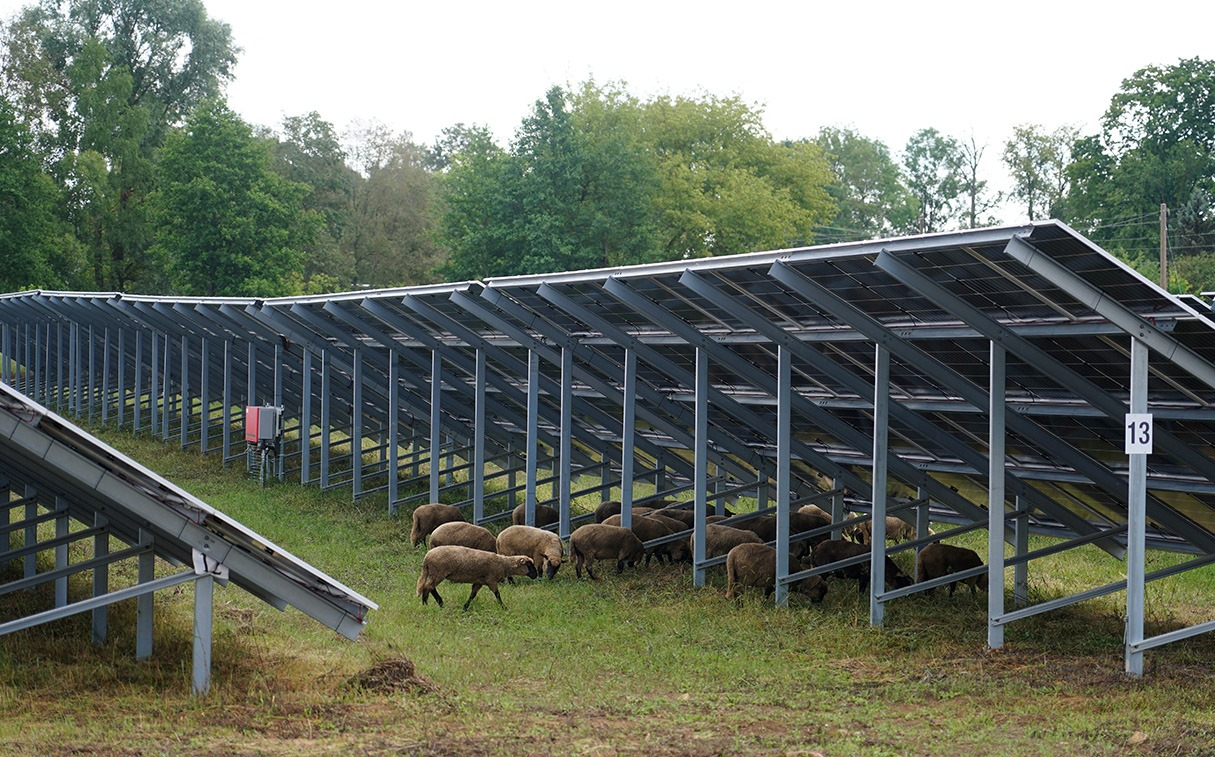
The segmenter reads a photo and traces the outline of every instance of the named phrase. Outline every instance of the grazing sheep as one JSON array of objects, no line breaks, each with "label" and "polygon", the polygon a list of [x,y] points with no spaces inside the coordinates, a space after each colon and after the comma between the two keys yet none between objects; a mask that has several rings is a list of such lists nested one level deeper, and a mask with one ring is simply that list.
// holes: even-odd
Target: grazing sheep
[{"label": "grazing sheep", "polygon": [[[535,507],[535,527],[542,527],[559,523],[560,515],[556,509],[545,505],[537,504]],[[512,512],[512,525],[526,525],[526,504],[519,504]]]},{"label": "grazing sheep", "polygon": [[[765,542],[775,541],[777,528],[776,516],[770,515],[739,522],[736,527],[745,530],[753,531]],[[790,513],[790,537],[795,535],[830,524],[830,518],[798,511]],[[814,545],[820,543],[828,538],[827,534],[822,534],[814,538],[797,542],[793,547],[794,554],[800,559],[809,555]]]},{"label": "grazing sheep", "polygon": [[[633,517],[631,530],[642,542],[646,542],[688,530],[679,522],[650,513]],[[687,560],[689,556],[687,552],[687,542],[681,541],[668,542],[646,550],[646,565],[648,566],[652,557],[657,557],[661,565],[664,555],[670,563]],[[622,526],[621,515],[614,515],[605,520],[604,525]]]},{"label": "grazing sheep", "polygon": [[[916,581],[921,582],[942,577],[949,574],[978,567],[984,564],[976,551],[937,542],[924,547],[921,551],[916,565]],[[981,574],[962,579],[962,583],[970,584],[972,595],[978,590],[986,591],[988,587]],[[949,595],[953,595],[959,581],[949,583]]]},{"label": "grazing sheep", "polygon": [[[694,503],[690,502],[685,502],[666,506],[657,511],[664,516],[674,518],[685,523],[685,527],[690,528],[694,526],[695,516]],[[732,517],[736,514],[727,508],[725,510],[725,515],[720,516],[716,516],[715,507],[710,503],[707,508],[707,517],[717,517],[721,519]]]},{"label": "grazing sheep", "polygon": [[[726,563],[727,583],[726,597],[730,599],[735,598],[738,587],[747,586],[763,588],[765,597],[770,596],[775,589],[776,573],[776,549],[765,544],[743,543],[729,550]],[[820,603],[828,590],[826,582],[818,575],[797,581],[791,585],[790,590],[805,595],[814,603]],[[788,563],[788,573],[794,573],[799,569],[796,560],[790,557]]]},{"label": "grazing sheep", "polygon": [[[655,512],[649,508],[641,507],[636,507],[632,509],[633,521],[640,517],[647,517]],[[615,513],[605,518],[603,524],[609,525],[622,526],[622,513]]]},{"label": "grazing sheep", "polygon": [[[869,554],[869,548],[843,540],[827,540],[815,546],[812,556],[813,567],[819,567],[852,557]],[[858,591],[863,594],[867,590],[870,580],[869,563],[860,563],[832,571],[828,574],[838,578],[858,580]],[[885,559],[885,581],[887,589],[904,587],[912,585],[912,581],[888,555]]]},{"label": "grazing sheep", "polygon": [[[706,559],[726,554],[737,545],[745,543],[763,543],[762,539],[752,531],[713,524],[707,524],[705,530],[705,555]],[[689,538],[689,550],[693,556],[695,553],[694,532]]]},{"label": "grazing sheep", "polygon": [[513,525],[504,529],[498,536],[496,542],[497,552],[502,555],[525,555],[531,557],[538,570],[544,572],[549,580],[554,578],[564,558],[564,551],[561,539],[553,532],[523,525]]},{"label": "grazing sheep", "polygon": [[617,564],[617,574],[622,573],[626,563],[631,567],[645,555],[645,550],[641,541],[630,529],[602,524],[584,524],[574,531],[569,540],[570,553],[575,563],[576,576],[581,579],[582,568],[585,564],[589,576],[594,580],[598,580],[592,572],[591,566],[595,559],[608,559],[615,560]]},{"label": "grazing sheep", "polygon": [[596,523],[602,523],[609,517],[620,514],[622,509],[622,503],[618,501],[603,501],[596,509],[594,513]]},{"label": "grazing sheep", "polygon": [[483,527],[461,521],[454,521],[442,524],[431,533],[429,541],[430,548],[455,545],[491,552],[497,552],[496,539],[492,533]]},{"label": "grazing sheep", "polygon": [[459,508],[451,505],[434,503],[418,506],[412,513],[411,546],[415,547],[434,531],[439,526],[445,523],[465,520]]},{"label": "grazing sheep", "polygon": [[527,575],[534,579],[537,575],[536,567],[529,556],[504,556],[471,548],[453,545],[432,548],[425,555],[417,585],[417,593],[425,606],[429,595],[433,595],[439,606],[443,607],[443,601],[436,588],[443,580],[472,584],[471,594],[462,609],[467,610],[471,602],[483,585],[491,589],[500,604],[505,608],[497,586],[504,578],[515,575]]},{"label": "grazing sheep", "polygon": [[[849,513],[849,514],[841,531],[843,538],[858,543],[867,543],[867,534],[870,530],[869,521],[860,522],[861,517],[856,513]],[[865,530],[862,534],[862,526]]]},{"label": "grazing sheep", "polygon": [[[901,519],[893,516],[886,516],[886,540],[898,543],[916,538],[916,528]],[[844,534],[855,542],[866,546],[871,542],[872,534],[872,521],[869,519],[846,528]],[[929,535],[934,533],[930,528]]]},{"label": "grazing sheep", "polygon": [[832,518],[831,514],[815,504],[808,504],[800,507],[798,511],[804,513],[821,516],[827,518],[829,524]]}]

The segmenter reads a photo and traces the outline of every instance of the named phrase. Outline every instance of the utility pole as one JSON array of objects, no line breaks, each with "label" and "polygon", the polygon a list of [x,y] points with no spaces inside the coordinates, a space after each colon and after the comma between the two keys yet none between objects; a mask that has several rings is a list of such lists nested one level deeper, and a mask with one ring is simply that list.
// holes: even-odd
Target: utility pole
[{"label": "utility pole", "polygon": [[1168,292],[1167,253],[1167,205],[1163,202],[1160,206],[1160,242],[1159,246],[1160,264],[1160,286]]}]

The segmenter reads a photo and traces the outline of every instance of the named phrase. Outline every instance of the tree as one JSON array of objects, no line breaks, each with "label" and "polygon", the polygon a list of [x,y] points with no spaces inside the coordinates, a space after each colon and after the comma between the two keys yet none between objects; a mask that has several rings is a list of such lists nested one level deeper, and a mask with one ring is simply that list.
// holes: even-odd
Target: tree
[{"label": "tree", "polygon": [[427,167],[431,158],[428,151],[413,143],[408,133],[394,134],[381,124],[373,123],[356,130],[352,151],[359,163],[354,184],[349,221],[342,236],[342,250],[354,263],[357,285],[364,287],[384,287],[433,283],[437,269],[447,252],[436,240],[438,220],[438,179]]},{"label": "tree", "polygon": [[314,111],[305,115],[284,117],[279,133],[271,137],[274,169],[286,179],[311,187],[303,203],[305,209],[318,213],[324,220],[306,254],[304,273],[308,291],[350,290],[356,282],[354,257],[340,242],[350,226],[356,181],[361,177],[346,164],[347,156],[332,125]]},{"label": "tree", "polygon": [[38,155],[34,152],[32,135],[18,121],[11,103],[0,94],[0,291],[10,292],[33,288],[59,288],[72,281],[81,263],[73,254],[76,250],[58,213],[59,194],[53,181],[43,170]]},{"label": "tree", "polygon": [[300,293],[303,285],[304,251],[322,222],[319,213],[302,208],[308,186],[286,180],[270,169],[271,157],[266,143],[255,138],[251,128],[220,101],[202,103],[189,118],[184,129],[171,133],[165,144],[160,169],[161,188],[158,197],[160,216],[157,249],[169,262],[177,288],[186,295],[276,296]]},{"label": "tree", "polygon": [[1013,137],[1005,144],[1003,160],[1012,175],[1014,186],[1010,195],[1026,204],[1028,220],[1034,220],[1045,216],[1054,217],[1060,215],[1060,204],[1068,189],[1068,167],[1077,133],[1073,127],[1061,127],[1052,132],[1047,132],[1040,125],[1028,124],[1014,127]]},{"label": "tree", "polygon": [[450,256],[440,270],[443,277],[452,280],[487,278],[517,271],[517,244],[512,219],[517,216],[518,208],[514,206],[513,183],[517,175],[511,156],[496,143],[486,127],[460,125],[444,132],[448,142],[459,147],[445,153],[446,170],[441,177],[443,211],[440,222],[439,240],[450,249]]},{"label": "tree", "polygon": [[32,125],[40,151],[47,156],[55,180],[63,187],[76,234],[88,249],[96,289],[155,289],[163,285],[154,262],[145,255],[151,239],[147,201],[155,182],[154,158],[167,133],[198,101],[216,95],[230,78],[236,52],[228,25],[208,18],[201,0],[45,0],[25,8],[5,31],[4,83],[24,121]]},{"label": "tree", "polygon": [[968,140],[959,142],[960,172],[960,196],[963,201],[960,218],[965,228],[975,228],[998,224],[997,219],[988,214],[998,205],[999,195],[988,191],[988,182],[984,179],[980,179],[980,167],[987,145],[979,145],[972,133]]},{"label": "tree", "polygon": [[906,174],[908,188],[919,203],[919,219],[918,224],[920,233],[930,233],[944,230],[955,214],[955,203],[962,191],[961,171],[962,163],[961,148],[956,139],[942,134],[934,128],[926,128],[913,133],[904,149],[903,164]]},{"label": "tree", "polygon": [[850,241],[888,236],[913,226],[917,213],[914,201],[903,182],[899,169],[885,144],[880,141],[867,138],[850,128],[824,127],[814,141],[823,151],[831,167],[833,179],[828,186],[828,191],[837,208],[836,214],[818,234],[824,241]]}]

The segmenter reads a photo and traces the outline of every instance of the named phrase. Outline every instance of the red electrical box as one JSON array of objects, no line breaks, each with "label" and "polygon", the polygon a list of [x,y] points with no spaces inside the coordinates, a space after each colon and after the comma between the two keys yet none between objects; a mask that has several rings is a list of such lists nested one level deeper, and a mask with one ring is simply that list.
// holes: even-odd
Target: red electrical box
[{"label": "red electrical box", "polygon": [[247,406],[245,412],[245,442],[252,444],[274,440],[281,436],[281,418],[278,407],[273,406]]}]

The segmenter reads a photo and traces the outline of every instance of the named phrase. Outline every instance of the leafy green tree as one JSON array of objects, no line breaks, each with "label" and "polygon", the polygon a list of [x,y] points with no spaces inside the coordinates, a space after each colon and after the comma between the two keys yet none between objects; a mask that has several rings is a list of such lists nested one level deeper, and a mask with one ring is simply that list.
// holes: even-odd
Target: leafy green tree
[{"label": "leafy green tree", "polygon": [[0,94],[0,291],[9,292],[33,288],[59,288],[72,282],[82,261],[73,255],[76,250],[58,213],[59,194],[52,178],[43,171],[40,158],[34,151],[33,140],[27,129],[18,121],[11,103]]},{"label": "leafy green tree", "polygon": [[817,230],[818,238],[828,242],[850,241],[888,236],[912,226],[917,214],[914,201],[903,182],[898,166],[884,143],[863,136],[851,128],[824,127],[814,139],[828,160],[833,176],[827,189],[837,209],[836,214],[825,227]]},{"label": "leafy green tree", "polygon": [[942,134],[933,127],[917,130],[910,138],[903,152],[903,163],[908,188],[919,203],[918,229],[922,234],[943,231],[952,220],[957,210],[955,206],[962,191],[962,157],[960,144],[952,137]]},{"label": "leafy green tree", "polygon": [[987,144],[979,145],[973,134],[967,140],[959,142],[960,174],[960,195],[962,203],[959,219],[964,227],[970,229],[998,224],[998,220],[990,214],[999,202],[999,195],[989,190],[987,180],[980,178],[980,168]]},{"label": "leafy green tree", "polygon": [[156,290],[164,286],[163,272],[147,254],[151,238],[147,199],[155,183],[154,159],[166,133],[198,102],[217,93],[230,78],[236,55],[228,25],[209,19],[200,0],[43,0],[24,8],[4,32],[4,83],[24,121],[33,126],[40,152],[47,156],[52,174],[65,191],[69,216],[90,258],[94,286],[99,289]]},{"label": "leafy green tree", "polygon": [[332,124],[314,111],[304,115],[283,117],[280,133],[270,135],[274,169],[288,180],[305,184],[311,188],[303,203],[305,209],[318,213],[324,220],[306,254],[304,273],[309,291],[351,290],[356,282],[354,257],[340,242],[350,227],[355,188],[360,175],[347,165],[347,155]]},{"label": "leafy green tree", "polygon": [[373,123],[356,130],[352,151],[359,163],[352,193],[350,220],[342,237],[342,250],[354,262],[357,285],[361,287],[387,287],[432,283],[436,277],[435,270],[445,258],[445,250],[436,240],[439,213],[437,176],[428,168],[433,154],[412,142],[409,133],[394,134],[381,124]]},{"label": "leafy green tree", "polygon": [[1049,133],[1039,124],[1016,125],[1012,138],[1005,144],[1003,159],[1013,178],[1011,196],[1026,204],[1028,220],[1061,216],[1061,203],[1068,190],[1068,167],[1077,133],[1072,127],[1061,127]]},{"label": "leafy green tree", "polygon": [[438,238],[450,251],[450,256],[440,269],[441,276],[449,280],[478,279],[517,272],[517,243],[513,223],[519,212],[515,205],[513,184],[517,177],[514,162],[509,154],[497,144],[487,128],[461,125],[445,131],[440,141],[452,147],[441,153],[446,167],[440,177],[443,207]]},{"label": "leafy green tree", "polygon": [[254,138],[253,130],[220,101],[202,103],[189,118],[183,129],[169,134],[160,165],[158,252],[169,262],[177,289],[187,295],[278,296],[300,293],[303,287],[304,252],[323,222],[319,213],[302,208],[308,186],[285,179],[271,169],[271,156],[266,142]]}]

